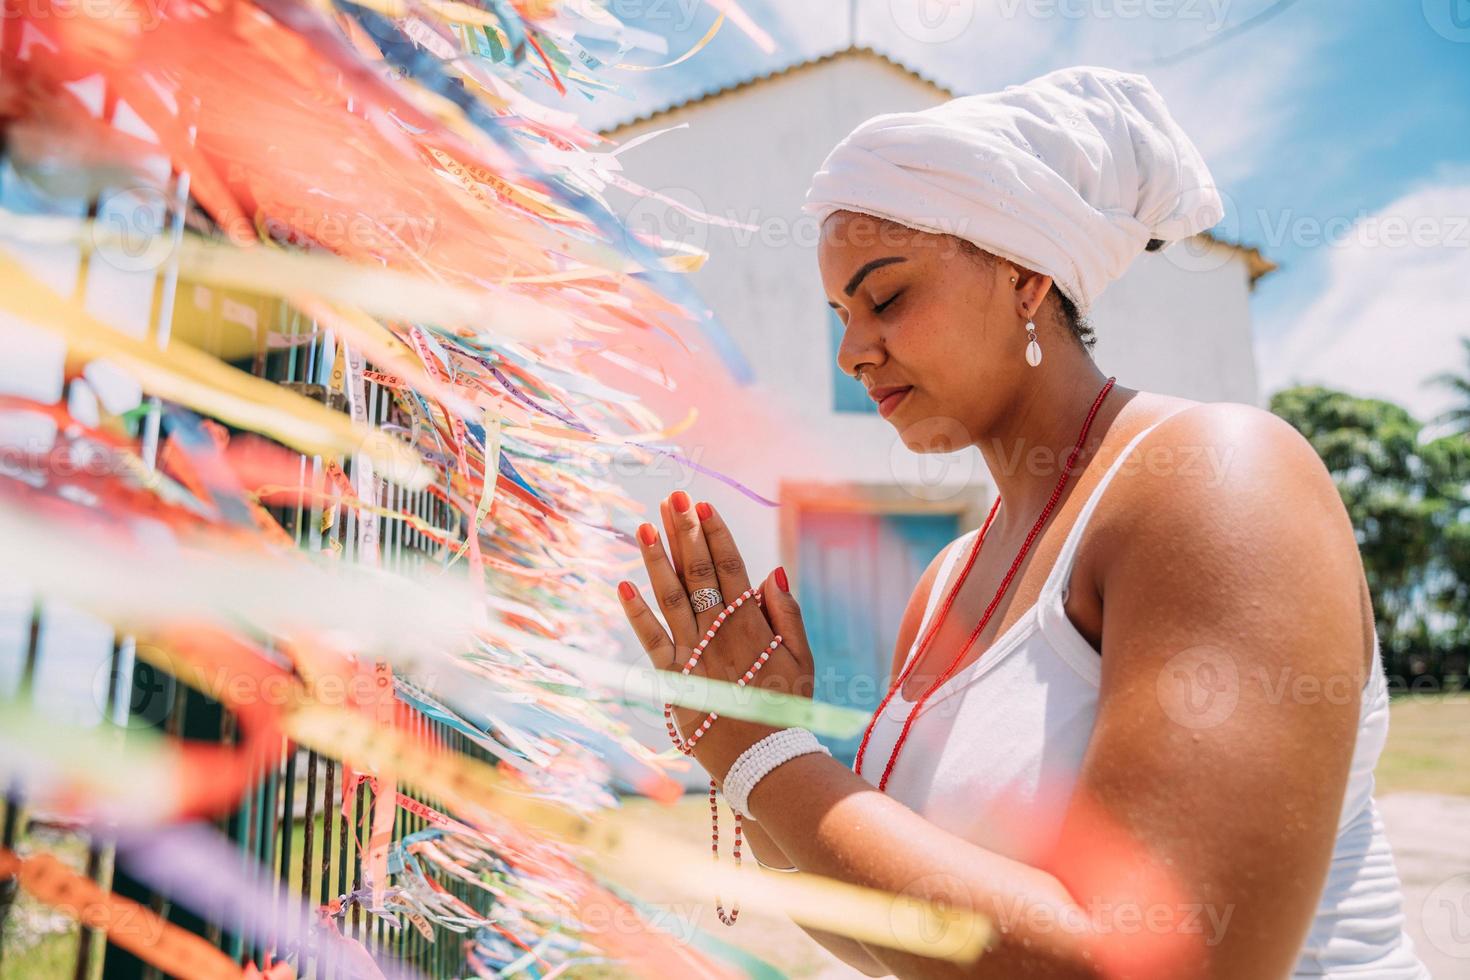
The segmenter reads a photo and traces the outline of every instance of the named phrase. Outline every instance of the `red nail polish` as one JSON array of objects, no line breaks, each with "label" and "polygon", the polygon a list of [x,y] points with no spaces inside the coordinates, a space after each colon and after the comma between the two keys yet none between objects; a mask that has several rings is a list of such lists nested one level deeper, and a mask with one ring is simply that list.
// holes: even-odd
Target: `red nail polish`
[{"label": "red nail polish", "polygon": [[618,590],[620,595],[625,601],[634,599],[636,592],[631,582],[623,581],[618,583]]},{"label": "red nail polish", "polygon": [[696,512],[701,520],[707,520],[713,515],[712,507],[706,502],[701,501],[696,504]]},{"label": "red nail polish", "polygon": [[778,566],[774,573],[777,585],[784,593],[790,593],[789,585],[786,574],[783,566]]},{"label": "red nail polish", "polygon": [[689,510],[690,504],[690,498],[686,492],[680,490],[674,492],[671,498],[672,505],[678,513],[685,513]]},{"label": "red nail polish", "polygon": [[644,523],[639,526],[637,530],[637,535],[641,543],[647,546],[653,545],[657,539],[657,533],[650,523]]}]

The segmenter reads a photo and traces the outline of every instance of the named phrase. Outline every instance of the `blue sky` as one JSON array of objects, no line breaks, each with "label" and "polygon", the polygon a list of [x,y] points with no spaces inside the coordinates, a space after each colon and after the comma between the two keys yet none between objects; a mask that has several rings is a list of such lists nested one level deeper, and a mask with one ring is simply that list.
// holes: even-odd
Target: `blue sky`
[{"label": "blue sky", "polygon": [[[1470,336],[1470,41],[1470,0],[1082,0],[917,0],[929,19],[915,17],[916,0],[861,0],[856,18],[856,41],[877,48],[962,94],[999,88],[1069,64],[1098,64],[1147,74],[1210,162],[1230,211],[1217,232],[1259,247],[1283,268],[1259,284],[1252,306],[1264,393],[1294,380],[1317,381],[1403,402],[1424,416],[1445,408],[1445,396],[1421,384],[1429,374],[1462,363],[1455,337]],[[768,56],[728,24],[706,49],[678,68],[632,76],[632,102],[606,97],[586,117],[595,124],[634,114],[848,43],[851,5],[847,0],[745,0],[743,6],[777,40],[777,50]],[[689,0],[611,0],[611,8],[630,24],[668,36],[671,53],[683,52],[703,34],[715,16],[709,5]]]}]

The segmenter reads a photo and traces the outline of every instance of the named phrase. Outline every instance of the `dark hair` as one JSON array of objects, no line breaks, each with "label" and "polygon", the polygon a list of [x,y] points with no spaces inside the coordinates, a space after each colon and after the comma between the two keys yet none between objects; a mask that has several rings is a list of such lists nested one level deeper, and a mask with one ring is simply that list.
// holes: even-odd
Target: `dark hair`
[{"label": "dark hair", "polygon": [[[1060,319],[1080,345],[1085,352],[1091,354],[1096,342],[1095,332],[1089,320],[1079,312],[1074,302],[1057,287],[1050,291],[1057,301]],[[997,260],[996,256],[966,239],[956,238],[966,253],[992,264]],[[1150,243],[1150,247],[1159,240],[1153,240]]]}]

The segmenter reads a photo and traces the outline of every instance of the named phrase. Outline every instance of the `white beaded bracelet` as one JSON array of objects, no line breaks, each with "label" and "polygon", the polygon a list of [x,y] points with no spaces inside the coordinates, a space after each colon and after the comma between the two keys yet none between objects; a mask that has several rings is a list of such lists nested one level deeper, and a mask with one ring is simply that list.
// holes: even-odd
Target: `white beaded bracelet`
[{"label": "white beaded bracelet", "polygon": [[732,811],[743,819],[752,820],[748,812],[748,798],[755,785],[774,768],[792,759],[815,752],[821,752],[830,756],[830,750],[823,746],[809,730],[797,727],[782,729],[765,737],[747,748],[730,767],[723,781],[723,793]]}]

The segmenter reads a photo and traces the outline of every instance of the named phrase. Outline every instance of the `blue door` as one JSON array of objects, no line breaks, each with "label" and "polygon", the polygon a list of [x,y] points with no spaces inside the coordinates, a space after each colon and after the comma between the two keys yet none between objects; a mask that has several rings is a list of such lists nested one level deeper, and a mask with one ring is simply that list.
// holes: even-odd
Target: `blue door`
[{"label": "blue door", "polygon": [[[900,621],[914,586],[932,558],[959,533],[958,514],[886,514],[802,509],[798,517],[798,581],[794,585],[801,603],[816,666],[816,698],[873,712],[885,693]],[[851,766],[861,739],[861,733],[846,739],[822,738],[834,757]]]}]

